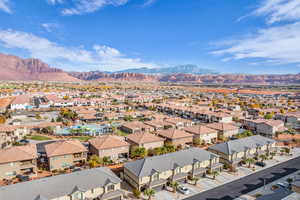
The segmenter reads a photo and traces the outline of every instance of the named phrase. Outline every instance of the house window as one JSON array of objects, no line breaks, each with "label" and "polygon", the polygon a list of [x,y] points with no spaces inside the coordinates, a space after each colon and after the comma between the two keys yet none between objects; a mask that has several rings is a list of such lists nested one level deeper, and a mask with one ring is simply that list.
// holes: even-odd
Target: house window
[{"label": "house window", "polygon": [[154,173],[156,174],[152,175],[152,181],[160,180],[159,179],[159,174],[158,173]]},{"label": "house window", "polygon": [[108,186],[107,187],[108,192],[109,191],[113,191],[114,189],[114,185],[110,185]]},{"label": "house window", "polygon": [[175,174],[181,173],[181,168],[179,167],[178,166],[175,170]]},{"label": "house window", "polygon": [[74,158],[80,158],[81,157],[81,153],[76,153],[75,155],[74,153]]}]

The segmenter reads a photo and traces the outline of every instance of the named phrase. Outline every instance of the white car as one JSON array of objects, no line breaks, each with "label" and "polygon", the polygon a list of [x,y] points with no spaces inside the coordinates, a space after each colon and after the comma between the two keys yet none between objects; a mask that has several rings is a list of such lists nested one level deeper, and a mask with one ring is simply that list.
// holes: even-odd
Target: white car
[{"label": "white car", "polygon": [[190,194],[190,190],[186,187],[181,185],[179,185],[177,189],[177,190],[183,194],[187,195]]}]

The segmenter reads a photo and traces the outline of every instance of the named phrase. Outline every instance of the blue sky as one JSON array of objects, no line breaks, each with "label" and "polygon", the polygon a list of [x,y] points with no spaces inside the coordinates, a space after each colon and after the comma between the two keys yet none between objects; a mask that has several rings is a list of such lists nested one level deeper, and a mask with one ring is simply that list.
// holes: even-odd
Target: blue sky
[{"label": "blue sky", "polygon": [[196,64],[202,67],[226,73],[300,73],[300,0],[294,0],[29,0],[0,0],[0,52],[17,55],[25,58],[32,57],[39,58],[51,65],[69,71],[86,71],[95,70],[112,71],[130,68],[145,67],[163,67],[184,64]]}]

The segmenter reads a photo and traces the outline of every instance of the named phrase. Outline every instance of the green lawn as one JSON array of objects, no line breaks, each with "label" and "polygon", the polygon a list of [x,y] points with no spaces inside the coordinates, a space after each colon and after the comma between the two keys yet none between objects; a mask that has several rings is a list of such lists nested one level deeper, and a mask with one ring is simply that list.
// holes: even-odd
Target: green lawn
[{"label": "green lawn", "polygon": [[94,137],[88,136],[76,136],[78,137],[74,136],[70,138],[75,139],[82,141],[80,142],[85,142]]},{"label": "green lawn", "polygon": [[31,135],[33,136],[28,136],[27,138],[32,140],[43,141],[47,140],[51,140],[53,139],[45,136],[37,135]]},{"label": "green lawn", "polygon": [[129,134],[119,129],[116,129],[115,131],[116,135],[121,136],[126,136]]}]

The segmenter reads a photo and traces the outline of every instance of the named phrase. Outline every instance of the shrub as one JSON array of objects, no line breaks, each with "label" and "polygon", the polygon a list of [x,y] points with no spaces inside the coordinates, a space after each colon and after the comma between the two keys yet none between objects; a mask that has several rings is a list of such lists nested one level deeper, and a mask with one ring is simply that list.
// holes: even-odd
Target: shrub
[{"label": "shrub", "polygon": [[141,194],[141,191],[137,189],[135,189],[133,190],[133,194],[136,198],[140,198]]}]

